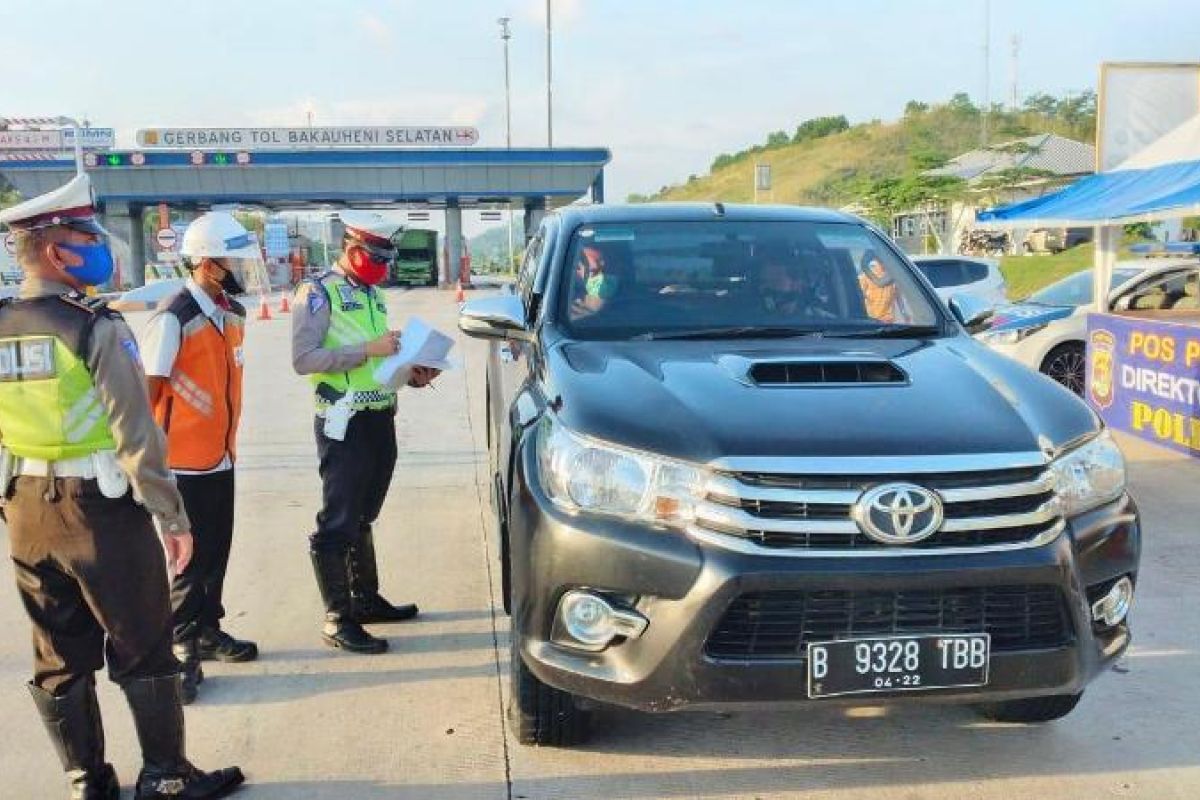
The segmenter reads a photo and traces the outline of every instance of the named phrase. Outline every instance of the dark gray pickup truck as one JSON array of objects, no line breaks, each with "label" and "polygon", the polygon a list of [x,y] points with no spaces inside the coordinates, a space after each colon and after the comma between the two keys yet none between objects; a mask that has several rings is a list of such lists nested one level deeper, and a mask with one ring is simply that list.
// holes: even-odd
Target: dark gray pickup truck
[{"label": "dark gray pickup truck", "polygon": [[586,739],[596,702],[659,712],[732,703],[968,702],[996,719],[1039,723],[1073,710],[1088,683],[1125,649],[1140,550],[1139,512],[1126,491],[1123,457],[1093,412],[1058,384],[978,345],[969,335],[988,314],[968,297],[953,298],[949,310],[889,239],[860,219],[827,210],[711,205],[581,206],[548,215],[527,248],[515,291],[466,303],[459,319],[463,332],[490,340],[486,399],[490,470],[505,607],[512,615],[512,722],[522,743],[569,745]]}]

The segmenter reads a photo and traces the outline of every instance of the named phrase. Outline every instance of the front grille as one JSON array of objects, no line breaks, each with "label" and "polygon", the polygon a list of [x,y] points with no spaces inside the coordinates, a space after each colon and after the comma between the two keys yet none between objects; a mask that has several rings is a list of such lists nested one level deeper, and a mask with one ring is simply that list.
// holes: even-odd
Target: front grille
[{"label": "front grille", "polygon": [[[815,550],[832,550],[855,549],[867,551],[885,549],[892,546],[875,541],[858,531],[849,533],[789,532],[750,530],[729,533],[735,536],[752,541],[764,547],[781,549],[800,548]],[[910,549],[930,550],[954,547],[980,547],[1022,543],[1031,540],[1054,527],[1057,523],[955,532],[938,531],[926,539],[905,546]]]},{"label": "front grille", "polygon": [[767,591],[741,595],[732,602],[706,641],[705,651],[711,658],[727,660],[758,660],[803,659],[809,643],[856,637],[959,633],[989,633],[993,653],[1055,648],[1068,644],[1072,638],[1071,626],[1060,590],[1051,586],[1019,585],[927,590],[873,591],[822,590],[818,591]]},{"label": "front grille", "polygon": [[843,551],[894,550],[899,546],[868,537],[852,515],[852,509],[865,492],[881,484],[900,482],[911,483],[933,491],[941,501],[944,521],[928,538],[901,545],[906,549],[927,551],[1002,546],[1017,546],[1030,542],[1045,542],[1063,528],[1054,488],[1054,476],[1044,466],[957,473],[830,475],[731,472],[718,474],[708,482],[703,503],[698,504],[694,530],[750,542],[768,551],[801,550]]}]

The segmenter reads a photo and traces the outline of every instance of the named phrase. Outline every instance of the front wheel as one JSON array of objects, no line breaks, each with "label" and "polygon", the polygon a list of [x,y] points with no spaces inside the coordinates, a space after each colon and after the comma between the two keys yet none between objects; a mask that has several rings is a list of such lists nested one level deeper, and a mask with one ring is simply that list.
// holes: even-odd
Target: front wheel
[{"label": "front wheel", "polygon": [[1086,371],[1085,348],[1082,342],[1069,342],[1055,347],[1048,353],[1039,370],[1079,396],[1083,396]]},{"label": "front wheel", "polygon": [[509,712],[510,721],[517,739],[521,744],[565,747],[585,743],[591,736],[591,712],[577,706],[573,695],[546,685],[536,678],[524,663],[516,644],[514,631],[514,641],[511,647],[511,698]]},{"label": "front wheel", "polygon": [[1043,723],[1059,719],[1067,715],[1075,708],[1082,698],[1082,693],[1071,695],[1060,695],[1001,702],[981,707],[980,711],[987,718],[1001,722],[1028,723]]}]

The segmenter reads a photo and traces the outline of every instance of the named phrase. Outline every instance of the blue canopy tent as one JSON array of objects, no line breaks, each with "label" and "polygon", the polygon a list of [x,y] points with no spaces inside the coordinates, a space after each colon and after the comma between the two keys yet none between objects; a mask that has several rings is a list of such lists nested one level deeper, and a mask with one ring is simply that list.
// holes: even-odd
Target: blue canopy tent
[{"label": "blue canopy tent", "polygon": [[976,219],[982,227],[1001,228],[1059,226],[1095,226],[1097,230],[1095,297],[1097,310],[1107,310],[1107,292],[1119,242],[1120,226],[1141,221],[1154,221],[1200,215],[1200,116],[1195,116],[1114,169],[1087,177],[1054,194],[979,212]]},{"label": "blue canopy tent", "polygon": [[1094,175],[1081,179],[1062,191],[1037,198],[980,212],[976,218],[981,224],[1002,223],[997,227],[1055,225],[1064,226],[1124,224],[1200,214],[1200,159],[1143,169],[1123,169]]}]

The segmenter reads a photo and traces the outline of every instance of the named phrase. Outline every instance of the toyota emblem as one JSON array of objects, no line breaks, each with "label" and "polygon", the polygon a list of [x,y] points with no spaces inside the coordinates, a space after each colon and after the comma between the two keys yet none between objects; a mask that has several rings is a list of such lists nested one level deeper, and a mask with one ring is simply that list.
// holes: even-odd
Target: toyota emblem
[{"label": "toyota emblem", "polygon": [[878,486],[863,493],[851,508],[851,516],[863,533],[873,540],[887,544],[913,544],[929,537],[942,525],[943,511],[941,501],[935,493],[916,485],[905,483],[892,483]]}]

